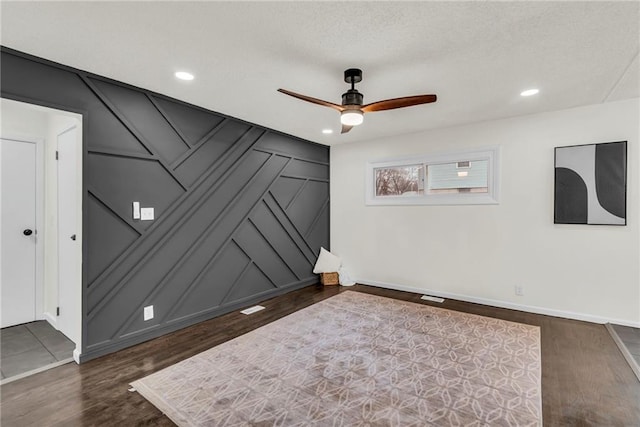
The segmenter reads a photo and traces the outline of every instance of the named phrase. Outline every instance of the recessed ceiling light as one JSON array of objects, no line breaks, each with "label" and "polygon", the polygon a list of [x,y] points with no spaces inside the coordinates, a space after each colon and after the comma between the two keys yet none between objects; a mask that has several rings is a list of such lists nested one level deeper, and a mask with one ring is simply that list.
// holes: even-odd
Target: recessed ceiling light
[{"label": "recessed ceiling light", "polygon": [[539,90],[534,88],[535,89],[529,89],[522,92],[521,93],[520,95],[525,97],[534,95],[539,93]]},{"label": "recessed ceiling light", "polygon": [[324,134],[332,134],[333,132],[333,130],[331,129],[323,129],[322,132]]},{"label": "recessed ceiling light", "polygon": [[183,71],[179,71],[175,73],[175,77],[182,80],[186,80],[189,81],[194,79],[194,75],[190,73]]}]

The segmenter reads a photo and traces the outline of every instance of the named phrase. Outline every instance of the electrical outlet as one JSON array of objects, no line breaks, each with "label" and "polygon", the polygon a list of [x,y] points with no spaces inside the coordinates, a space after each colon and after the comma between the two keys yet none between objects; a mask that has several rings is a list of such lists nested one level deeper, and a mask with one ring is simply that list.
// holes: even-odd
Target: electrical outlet
[{"label": "electrical outlet", "polygon": [[140,208],[141,220],[144,221],[150,220],[154,220],[154,208],[150,207],[142,207],[144,208]]},{"label": "electrical outlet", "polygon": [[522,285],[515,285],[515,295],[518,296],[524,296],[524,289]]},{"label": "electrical outlet", "polygon": [[146,321],[154,318],[154,312],[153,305],[148,306],[144,307],[144,321]]}]

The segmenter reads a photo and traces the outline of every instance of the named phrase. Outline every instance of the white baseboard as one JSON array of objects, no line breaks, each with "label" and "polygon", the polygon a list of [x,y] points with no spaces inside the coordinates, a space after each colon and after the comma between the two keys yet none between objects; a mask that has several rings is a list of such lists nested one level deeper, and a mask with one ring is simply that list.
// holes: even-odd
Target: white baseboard
[{"label": "white baseboard", "polygon": [[640,328],[640,322],[634,322],[625,320],[592,315],[583,313],[579,313],[519,304],[503,301],[470,296],[427,289],[418,288],[396,284],[360,278],[354,279],[357,283],[390,289],[428,295],[474,303],[532,313],[601,324],[611,323],[619,325]]},{"label": "white baseboard", "polygon": [[72,356],[74,360],[77,364],[80,364],[80,359],[81,353],[77,348],[73,350],[73,352]]},{"label": "white baseboard", "polygon": [[58,330],[57,325],[57,316],[52,315],[51,313],[45,312],[43,316],[44,320],[45,320],[53,327],[57,330]]}]

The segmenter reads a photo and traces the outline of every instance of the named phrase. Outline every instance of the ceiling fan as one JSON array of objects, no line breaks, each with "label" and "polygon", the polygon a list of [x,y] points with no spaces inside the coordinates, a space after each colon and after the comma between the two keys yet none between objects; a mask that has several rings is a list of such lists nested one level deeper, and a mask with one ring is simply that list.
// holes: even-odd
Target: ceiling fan
[{"label": "ceiling fan", "polygon": [[369,104],[363,105],[363,95],[355,88],[355,84],[362,81],[362,73],[361,69],[351,68],[344,71],[344,81],[351,85],[351,89],[347,90],[342,96],[342,104],[340,105],[319,99],[300,94],[283,89],[277,89],[280,92],[302,100],[334,109],[340,111],[341,115],[342,133],[349,132],[352,127],[362,124],[364,113],[394,109],[435,102],[437,98],[436,94],[410,96],[390,99],[374,102]]}]

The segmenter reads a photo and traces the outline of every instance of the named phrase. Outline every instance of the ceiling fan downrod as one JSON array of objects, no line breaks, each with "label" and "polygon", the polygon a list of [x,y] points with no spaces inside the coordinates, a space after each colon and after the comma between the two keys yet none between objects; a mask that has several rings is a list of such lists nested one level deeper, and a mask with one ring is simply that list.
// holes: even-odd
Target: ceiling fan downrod
[{"label": "ceiling fan downrod", "polygon": [[344,71],[344,81],[349,84],[351,84],[351,89],[350,89],[342,95],[342,105],[345,106],[353,105],[358,106],[363,106],[363,95],[355,89],[355,84],[362,81],[362,70],[355,68],[351,68]]}]

